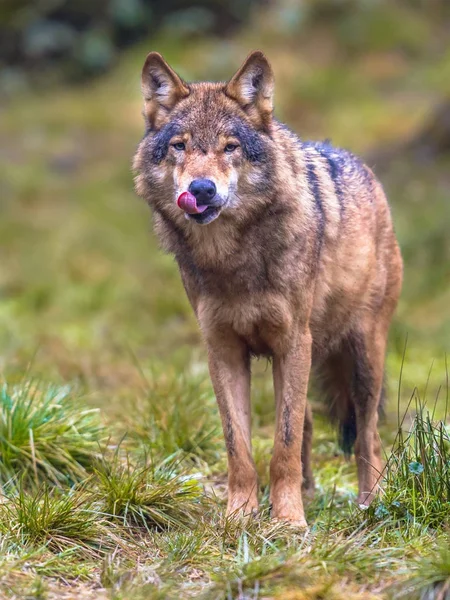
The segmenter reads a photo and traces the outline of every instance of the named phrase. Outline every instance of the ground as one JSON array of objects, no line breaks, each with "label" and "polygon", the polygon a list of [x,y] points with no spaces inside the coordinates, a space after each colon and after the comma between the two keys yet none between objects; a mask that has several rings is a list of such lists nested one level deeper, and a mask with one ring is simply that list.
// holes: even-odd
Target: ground
[{"label": "ground", "polygon": [[319,399],[310,391],[315,410],[314,465],[318,490],[306,508],[310,530],[302,533],[271,522],[268,513],[268,472],[274,416],[269,370],[263,361],[254,365],[254,453],[261,479],[262,514],[251,520],[224,519],[226,468],[224,445],[199,333],[172,258],[162,254],[152,233],[148,208],[134,196],[130,160],[143,130],[138,72],[147,50],[158,49],[189,79],[228,77],[252,47],[262,47],[272,60],[277,77],[277,115],[305,137],[329,138],[369,159],[402,139],[407,140],[445,89],[449,56],[413,58],[415,45],[426,33],[427,22],[410,17],[410,28],[418,35],[400,41],[410,50],[402,57],[383,47],[361,53],[354,38],[352,60],[334,61],[333,38],[316,36],[303,42],[274,32],[271,15],[261,14],[256,35],[245,31],[231,40],[204,39],[186,48],[162,37],[126,53],[113,73],[84,85],[28,92],[8,102],[0,116],[2,198],[0,291],[0,356],[3,379],[0,437],[2,501],[0,507],[0,594],[12,598],[170,598],[319,600],[387,598],[446,598],[450,587],[449,525],[450,509],[450,432],[437,420],[445,416],[448,390],[445,356],[449,337],[448,159],[414,163],[396,155],[379,173],[388,193],[406,265],[405,288],[393,328],[387,362],[389,398],[382,434],[388,465],[383,494],[367,512],[355,506],[355,466],[340,454],[334,431],[323,418]]}]

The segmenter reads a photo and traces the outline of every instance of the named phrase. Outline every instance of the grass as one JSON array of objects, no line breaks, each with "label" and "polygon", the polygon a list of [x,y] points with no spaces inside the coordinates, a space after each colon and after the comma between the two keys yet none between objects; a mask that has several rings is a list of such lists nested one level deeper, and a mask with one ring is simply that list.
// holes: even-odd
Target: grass
[{"label": "grass", "polygon": [[96,471],[98,482],[98,493],[104,504],[104,511],[125,525],[130,526],[136,525],[147,528],[186,527],[192,525],[199,510],[199,502],[201,495],[201,488],[195,477],[181,474],[176,471],[176,462],[167,460],[162,465],[146,464],[142,466],[132,465],[127,458],[126,463],[121,463],[117,454],[113,459],[103,458],[102,462],[97,466]]},{"label": "grass", "polygon": [[195,376],[173,372],[158,374],[143,378],[143,391],[128,402],[129,408],[128,413],[122,417],[122,428],[130,440],[144,445],[153,456],[157,456],[161,459],[179,452],[186,458],[202,466],[215,462],[219,457],[219,443],[221,431],[220,421],[216,408],[214,396],[209,381],[205,379],[205,375]]},{"label": "grass", "polygon": [[406,592],[402,596],[410,597],[414,594],[422,600],[426,600],[429,598],[435,598],[445,600],[450,596],[450,560],[449,539],[447,534],[440,542],[437,548],[425,559],[418,562],[416,571],[407,583]]},{"label": "grass", "polygon": [[385,484],[382,496],[370,506],[370,513],[374,518],[388,519],[402,528],[406,536],[411,528],[414,535],[419,527],[436,529],[450,520],[450,437],[448,427],[443,421],[434,422],[429,412],[419,404],[410,429],[406,432],[400,428],[386,467]]},{"label": "grass", "polygon": [[88,552],[97,552],[103,544],[108,548],[107,540],[102,540],[98,509],[94,508],[92,496],[84,492],[78,492],[74,491],[63,493],[57,489],[42,488],[33,493],[25,492],[22,488],[16,495],[8,496],[1,506],[0,520],[3,533],[9,533],[18,543],[33,547],[46,546],[52,551],[57,553],[75,547],[79,550],[83,549]]},{"label": "grass", "polygon": [[[185,599],[366,600],[372,598],[442,599],[448,594],[449,432],[446,417],[447,372],[445,360],[450,330],[448,307],[448,156],[423,164],[399,156],[380,173],[390,199],[405,260],[405,287],[391,335],[387,365],[390,402],[381,432],[387,460],[383,493],[367,512],[355,506],[356,475],[354,462],[346,462],[312,392],[316,407],[313,458],[317,492],[306,508],[310,531],[301,533],[271,522],[268,513],[268,466],[272,449],[274,410],[270,371],[263,362],[255,363],[253,394],[254,452],[261,485],[262,514],[254,520],[225,519],[226,459],[219,418],[207,372],[205,352],[173,259],[162,254],[150,232],[148,209],[134,197],[129,163],[143,130],[138,76],[148,44],[126,53],[114,72],[86,86],[33,91],[33,109],[26,94],[13,99],[0,114],[2,217],[0,221],[0,369],[2,373],[0,435],[0,596],[6,598]],[[152,43],[189,79],[227,77],[252,47],[261,47],[272,59],[277,76],[276,114],[305,137],[328,138],[367,156],[411,135],[439,95],[447,92],[448,53],[438,50],[445,33],[430,7],[426,17],[404,3],[392,12],[382,1],[348,10],[305,1],[304,11],[275,1],[253,16],[253,27],[235,34],[232,39],[198,38],[188,41],[161,34]],[[301,36],[291,23],[304,22]],[[437,398],[435,405],[426,406],[425,398]]]},{"label": "grass", "polygon": [[24,483],[48,481],[55,484],[74,483],[85,478],[94,461],[99,454],[99,445],[104,434],[97,409],[84,407],[80,411],[80,399],[66,386],[44,385],[34,380],[13,386],[3,382],[0,392],[0,486],[19,476]]},{"label": "grass", "polygon": [[[17,579],[45,598],[52,579],[95,582],[109,598],[171,597],[228,598],[277,598],[310,599],[373,598],[393,592],[402,595],[407,589],[410,597],[428,598],[431,590],[446,590],[448,579],[448,556],[444,542],[449,519],[448,455],[450,444],[447,429],[419,404],[409,427],[401,425],[387,464],[382,494],[366,512],[358,509],[349,495],[335,490],[325,491],[323,481],[316,497],[307,507],[310,531],[298,532],[285,525],[271,522],[266,500],[257,519],[224,518],[223,501],[212,491],[216,475],[201,475],[193,470],[199,467],[188,455],[179,451],[159,464],[147,453],[148,447],[121,442],[98,458],[82,484],[74,487],[69,480],[59,480],[51,487],[45,471],[38,471],[38,479],[6,485],[0,508],[0,526],[4,555],[0,568],[6,582],[5,593]],[[54,409],[46,394],[33,397],[44,422]],[[72,441],[61,438],[60,449],[63,454]],[[398,588],[399,578],[405,584]]]}]

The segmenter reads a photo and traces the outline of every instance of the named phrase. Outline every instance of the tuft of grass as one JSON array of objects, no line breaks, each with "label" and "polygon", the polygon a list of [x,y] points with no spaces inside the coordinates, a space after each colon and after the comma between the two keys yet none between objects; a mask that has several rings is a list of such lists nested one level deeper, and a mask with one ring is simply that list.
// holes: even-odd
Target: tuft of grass
[{"label": "tuft of grass", "polygon": [[173,460],[156,465],[151,462],[142,466],[136,466],[131,464],[128,458],[123,462],[116,452],[114,459],[109,461],[104,458],[98,463],[96,470],[99,486],[98,492],[104,503],[104,511],[117,519],[126,526],[139,526],[148,529],[154,528],[163,529],[173,526],[183,527],[193,524],[199,513],[202,490],[197,479],[193,476],[184,475],[176,472],[176,465]]},{"label": "tuft of grass", "polygon": [[448,600],[450,597],[450,538],[448,533],[433,550],[429,555],[416,560],[416,567],[408,579],[401,587],[394,584],[392,590],[396,595],[397,598],[405,598],[413,600]]},{"label": "tuft of grass", "polygon": [[174,374],[144,378],[145,392],[130,402],[130,408],[124,424],[131,439],[136,439],[151,449],[152,453],[164,458],[180,451],[195,462],[203,461],[212,464],[220,458],[220,420],[214,397],[209,381],[190,376]]},{"label": "tuft of grass", "polygon": [[80,490],[62,491],[57,488],[44,487],[34,492],[25,492],[22,487],[18,493],[5,499],[0,506],[0,528],[3,534],[7,533],[15,539],[18,544],[36,547],[45,546],[53,552],[62,552],[71,548],[86,554],[99,555],[112,548],[107,536],[103,536],[104,531],[101,522],[101,517],[95,508],[93,497],[85,491]]},{"label": "tuft of grass", "polygon": [[215,553],[215,548],[209,537],[205,535],[205,527],[197,527],[191,530],[185,529],[175,532],[169,532],[163,542],[166,553],[166,565],[171,571],[176,563],[178,570],[189,568],[205,569],[205,567],[210,565]]},{"label": "tuft of grass", "polygon": [[19,477],[24,484],[33,483],[72,484],[85,478],[89,469],[99,453],[99,442],[103,435],[103,429],[100,423],[97,409],[90,409],[80,406],[80,399],[73,395],[68,386],[43,385],[38,383],[29,382],[12,387],[4,383],[0,390],[0,485]]},{"label": "tuft of grass", "polygon": [[370,507],[368,513],[370,520],[387,521],[403,526],[405,533],[426,528],[437,529],[448,523],[450,516],[450,433],[444,422],[440,421],[435,422],[432,415],[420,405],[413,419],[411,428],[406,432],[401,425],[385,471],[385,481],[382,494]]}]

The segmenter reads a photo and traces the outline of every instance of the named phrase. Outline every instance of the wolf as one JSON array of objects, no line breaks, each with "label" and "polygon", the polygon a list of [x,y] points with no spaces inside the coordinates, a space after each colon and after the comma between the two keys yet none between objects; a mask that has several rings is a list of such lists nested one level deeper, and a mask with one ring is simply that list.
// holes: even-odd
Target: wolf
[{"label": "wolf", "polygon": [[354,445],[357,466],[360,504],[367,507],[377,490],[382,469],[380,443],[377,429],[388,331],[402,285],[402,261],[385,193],[370,168],[349,152],[323,142],[304,142],[273,116],[274,75],[264,53],[255,50],[228,82],[186,82],[154,51],[147,56],[142,72],[145,131],[134,158],[136,191],[152,208],[155,230],[163,249],[175,256],[187,295],[197,318],[207,350],[209,370],[222,421],[228,461],[228,513],[252,513],[258,509],[258,480],[251,449],[251,357],[268,357],[272,365],[276,411],[274,447],[270,465],[270,501],[272,518],[305,527],[302,492],[311,492],[315,484],[311,467],[312,417],[306,394],[311,371],[326,393],[330,410],[338,422],[344,449],[348,454]]}]

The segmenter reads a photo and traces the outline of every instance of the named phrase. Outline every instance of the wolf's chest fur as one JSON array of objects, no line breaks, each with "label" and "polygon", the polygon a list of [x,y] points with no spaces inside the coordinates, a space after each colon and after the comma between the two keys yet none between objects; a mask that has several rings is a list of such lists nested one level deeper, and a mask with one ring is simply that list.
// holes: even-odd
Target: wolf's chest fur
[{"label": "wolf's chest fur", "polygon": [[280,294],[264,292],[240,297],[237,295],[227,300],[223,298],[206,296],[199,299],[198,308],[199,321],[206,332],[211,329],[231,329],[246,343],[249,349],[253,354],[270,356],[277,350],[281,349],[287,343],[292,324],[292,316],[287,299]]},{"label": "wolf's chest fur", "polygon": [[[186,287],[194,291],[198,319],[203,331],[229,328],[243,340],[254,355],[272,356],[289,345],[291,332],[302,319],[308,319],[315,347],[324,351],[337,343],[373,300],[374,294],[379,296],[384,288],[383,271],[379,271],[378,279],[373,282],[377,290],[367,283],[366,276],[371,263],[376,259],[376,243],[355,245],[352,233],[356,224],[340,224],[341,237],[330,235],[326,222],[319,252],[317,248],[317,218],[311,223],[296,208],[296,201],[300,207],[302,202],[296,198],[261,217],[239,234],[228,232],[219,221],[215,227],[201,228],[201,237],[195,244],[177,236],[171,236],[172,248],[180,267]],[[311,305],[311,311],[304,310]]]},{"label": "wolf's chest fur", "polygon": [[[198,318],[203,330],[229,328],[244,340],[254,355],[272,355],[275,346],[284,344],[292,324],[292,304],[296,288],[299,284],[298,260],[296,269],[289,268],[289,258],[294,259],[301,250],[301,243],[297,248],[288,246],[277,234],[263,233],[266,223],[261,222],[259,231],[250,227],[232,241],[226,231],[215,230],[207,233],[199,246],[187,246],[185,239],[172,238],[172,245],[187,291],[194,295]],[[267,215],[265,221],[271,219]]]}]

